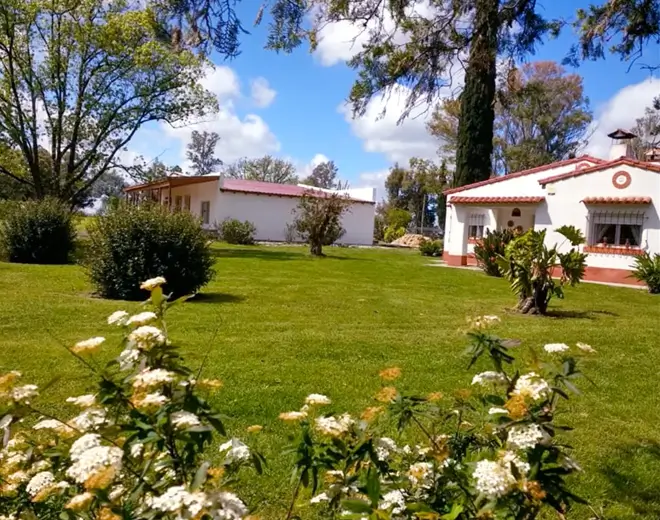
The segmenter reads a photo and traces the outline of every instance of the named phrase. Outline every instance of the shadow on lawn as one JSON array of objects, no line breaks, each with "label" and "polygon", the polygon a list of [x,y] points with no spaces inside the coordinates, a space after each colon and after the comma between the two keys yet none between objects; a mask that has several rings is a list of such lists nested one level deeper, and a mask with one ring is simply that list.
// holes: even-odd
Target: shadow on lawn
[{"label": "shadow on lawn", "polygon": [[[648,518],[660,518],[660,463],[660,444],[657,440],[644,439],[634,442],[619,446],[610,454],[609,458],[600,470],[609,482],[610,488],[608,495],[613,501],[623,504],[633,510],[636,515],[643,515]],[[630,517],[608,514],[607,519],[617,520]]]},{"label": "shadow on lawn", "polygon": [[241,302],[245,300],[244,296],[230,294],[226,293],[210,292],[204,292],[198,293],[188,301],[191,303],[237,303]]},{"label": "shadow on lawn", "polygon": [[618,314],[608,311],[583,311],[569,310],[553,309],[547,311],[546,316],[558,319],[583,319],[592,320],[597,319],[598,315],[612,316],[616,317]]},{"label": "shadow on lawn", "polygon": [[[300,260],[312,258],[307,249],[303,249],[299,252],[285,251],[277,250],[277,247],[273,247],[273,250],[253,247],[242,249],[218,249],[211,252],[217,258],[238,258],[247,259],[276,260],[280,261],[287,260]],[[350,257],[336,256],[327,253],[322,259],[333,260],[370,260],[370,259]],[[331,252],[330,247],[327,252]]]}]

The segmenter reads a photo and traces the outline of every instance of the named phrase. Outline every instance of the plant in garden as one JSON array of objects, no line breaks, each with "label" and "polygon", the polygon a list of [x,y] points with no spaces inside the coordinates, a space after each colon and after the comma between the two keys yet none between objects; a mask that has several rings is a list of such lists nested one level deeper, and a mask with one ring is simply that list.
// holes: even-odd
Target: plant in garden
[{"label": "plant in garden", "polygon": [[643,282],[647,285],[649,293],[654,294],[660,294],[660,254],[655,254],[652,256],[647,253],[643,255],[636,257],[634,269],[632,272],[631,276],[638,280]]},{"label": "plant in garden", "polygon": [[311,192],[303,195],[297,207],[294,211],[295,216],[294,223],[298,235],[310,245],[310,253],[315,256],[323,256],[322,248],[333,244],[345,234],[345,230],[342,226],[341,221],[343,214],[348,211],[349,201],[347,197],[335,193],[329,194],[322,192]]},{"label": "plant in garden", "polygon": [[406,233],[406,229],[402,227],[398,227],[386,226],[384,234],[384,242],[390,243],[399,238],[403,237]]},{"label": "plant in garden", "polygon": [[[517,308],[521,313],[544,314],[553,295],[563,299],[563,285],[577,285],[584,277],[587,255],[580,252],[576,247],[585,242],[582,232],[572,226],[562,226],[555,231],[566,238],[571,246],[569,252],[561,253],[559,243],[549,249],[545,244],[546,230],[539,231],[531,230],[511,241],[506,247],[504,256],[499,257],[498,264],[503,276],[509,280],[513,292],[517,294],[519,299]],[[560,274],[559,281],[552,277]]]},{"label": "plant in garden", "polygon": [[249,221],[241,221],[237,219],[226,219],[217,226],[218,232],[220,238],[230,244],[250,245],[254,245],[254,235],[256,231],[256,227]]},{"label": "plant in garden", "polygon": [[443,250],[443,244],[442,240],[432,240],[424,239],[419,246],[420,253],[424,256],[431,256],[433,257],[442,256]]},{"label": "plant in garden", "polygon": [[89,229],[90,246],[87,261],[89,276],[98,293],[103,297],[116,299],[139,300],[144,298],[145,292],[140,287],[140,281],[159,275],[168,279],[167,290],[177,297],[196,292],[213,278],[213,259],[208,240],[197,219],[188,212],[171,212],[159,205],[142,204],[138,206],[120,204],[117,208],[111,209],[104,215],[98,217]]},{"label": "plant in garden", "polygon": [[[551,343],[543,348],[553,360],[535,363],[531,371],[514,370],[512,350],[519,342],[500,339],[488,330],[500,320],[495,316],[484,316],[473,320],[469,331],[471,367],[486,357],[493,369],[476,374],[472,379],[473,391],[460,390],[454,399],[435,393],[425,396],[408,395],[393,384],[402,372],[397,366],[380,371],[382,386],[375,396],[376,404],[364,410],[359,417],[326,412],[331,399],[319,394],[308,395],[301,410],[281,413],[280,420],[298,424],[299,434],[290,451],[294,455],[298,479],[288,517],[292,516],[302,488],[310,488],[311,502],[319,511],[316,517],[396,520],[411,519],[535,519],[545,509],[553,509],[564,516],[573,502],[585,502],[570,491],[565,478],[579,469],[567,446],[556,437],[558,431],[571,429],[556,420],[561,403],[577,390],[573,382],[579,375],[568,345]],[[579,343],[578,352],[594,352],[590,345]]]},{"label": "plant in garden", "polygon": [[[16,520],[41,519],[87,519],[110,520],[135,519],[191,519],[228,520],[245,518],[248,508],[229,488],[238,471],[249,464],[261,471],[263,458],[238,439],[231,439],[219,447],[220,455],[212,455],[210,448],[216,436],[226,437],[221,416],[202,395],[221,387],[221,381],[202,379],[202,368],[194,372],[184,364],[175,345],[167,338],[165,312],[185,299],[171,300],[163,294],[164,277],[144,281],[142,287],[151,293],[144,312],[131,316],[126,311],[117,311],[108,318],[108,325],[124,329],[123,348],[118,357],[101,369],[89,358],[106,344],[104,337],[96,337],[76,343],[69,349],[99,380],[93,393],[66,399],[71,407],[79,408],[78,414],[71,418],[54,417],[36,404],[39,389],[34,385],[20,383],[20,373],[13,371],[0,376],[0,427],[4,433],[0,458],[0,518]],[[32,416],[38,420],[31,428],[24,426]]]},{"label": "plant in garden", "polygon": [[482,270],[489,276],[501,277],[502,275],[499,268],[498,259],[504,256],[507,244],[515,237],[514,232],[507,229],[488,231],[485,236],[474,245],[474,252],[477,263]]},{"label": "plant in garden", "polygon": [[6,211],[0,224],[0,247],[7,259],[11,262],[45,264],[64,264],[69,262],[75,247],[75,228],[71,211],[69,207],[55,199],[48,198],[40,201],[29,201],[7,205]]}]

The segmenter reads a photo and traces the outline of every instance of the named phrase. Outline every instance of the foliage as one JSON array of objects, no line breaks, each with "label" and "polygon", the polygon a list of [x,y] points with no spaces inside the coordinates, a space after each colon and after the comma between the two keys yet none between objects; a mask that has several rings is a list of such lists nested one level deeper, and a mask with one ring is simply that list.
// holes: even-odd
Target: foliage
[{"label": "foliage", "polygon": [[[96,378],[96,387],[91,394],[68,398],[67,402],[81,409],[77,416],[67,419],[43,413],[34,402],[39,392],[37,385],[18,385],[21,373],[14,371],[0,376],[0,419],[5,435],[0,456],[4,461],[0,470],[3,482],[0,500],[0,514],[15,518],[61,518],[70,520],[88,518],[115,520],[123,518],[191,518],[204,511],[204,518],[241,518],[247,514],[247,508],[239,498],[226,490],[242,467],[252,465],[261,472],[263,458],[238,439],[232,439],[219,447],[224,459],[220,464],[212,465],[209,450],[215,438],[226,436],[222,415],[209,404],[204,395],[222,386],[220,381],[201,378],[203,366],[195,372],[185,365],[177,348],[167,337],[165,315],[170,308],[184,300],[169,301],[161,289],[166,280],[158,276],[141,284],[150,294],[146,311],[130,316],[126,311],[117,311],[108,318],[108,325],[123,327],[122,353],[102,368],[89,358],[102,348],[106,338],[100,336],[81,341],[70,347],[70,351]],[[23,426],[24,419],[40,418],[31,430]]]},{"label": "foliage", "polygon": [[256,231],[256,228],[252,222],[246,220],[242,222],[236,219],[226,219],[218,225],[218,233],[220,238],[230,244],[250,245],[254,245],[254,235]]},{"label": "foliage", "polygon": [[157,157],[149,162],[142,156],[137,156],[131,165],[121,165],[120,168],[126,172],[132,179],[138,183],[149,183],[167,178],[168,176],[184,174],[181,167],[177,165],[173,166],[166,165]]},{"label": "foliage", "polygon": [[411,222],[412,216],[410,212],[404,209],[396,207],[388,207],[385,211],[385,222],[387,226],[395,228],[402,228],[407,229]]},{"label": "foliage", "polygon": [[[475,391],[459,391],[453,399],[434,392],[426,396],[410,395],[393,385],[402,372],[397,366],[380,371],[382,386],[375,396],[377,404],[364,410],[359,419],[348,414],[326,413],[322,408],[332,403],[328,397],[320,394],[308,395],[302,410],[280,414],[282,420],[298,424],[299,433],[290,450],[295,458],[299,486],[309,487],[314,495],[311,502],[319,508],[318,517],[338,518],[419,519],[534,519],[544,512],[554,510],[563,517],[574,502],[585,503],[568,486],[567,477],[578,470],[570,449],[556,434],[572,428],[555,421],[570,393],[579,393],[573,381],[580,376],[575,359],[566,344],[547,344],[543,349],[554,358],[544,363],[536,362],[524,374],[512,368],[514,357],[510,347],[517,343],[491,334],[486,328],[499,321],[497,316],[483,316],[474,320],[469,334],[470,367],[486,357],[494,369],[474,375],[472,381]],[[395,428],[399,438],[412,439],[412,444],[401,445],[386,434]],[[593,353],[591,346],[580,343],[580,349]]]},{"label": "foliage", "polygon": [[[96,179],[109,169],[117,166],[119,154],[142,126],[152,121],[166,121],[171,125],[217,109],[215,97],[201,87],[198,81],[204,74],[207,61],[189,50],[174,50],[171,44],[160,41],[153,10],[119,0],[100,2],[94,0],[38,2],[27,0],[10,0],[0,3],[0,62],[3,72],[0,78],[0,140],[20,155],[20,161],[0,165],[0,174],[9,176],[30,187],[37,199],[49,195],[76,205]],[[37,144],[46,141],[48,150]]]},{"label": "foliage", "polygon": [[40,201],[29,201],[18,203],[14,203],[7,207],[0,223],[0,247],[9,262],[45,264],[64,264],[69,262],[75,247],[75,229],[70,208],[55,199],[48,198]]},{"label": "foliage", "polygon": [[342,181],[337,179],[338,169],[334,162],[335,161],[325,161],[316,165],[309,176],[301,181],[302,183],[311,186],[328,189],[337,189],[339,190],[348,188],[348,182],[342,183]]},{"label": "foliage", "polygon": [[294,225],[299,236],[310,245],[310,253],[315,256],[323,256],[322,248],[333,244],[344,235],[345,230],[342,226],[342,216],[348,210],[349,202],[347,198],[338,194],[307,193],[301,198],[295,213]]},{"label": "foliage", "polygon": [[[521,313],[545,314],[550,300],[554,296],[564,298],[563,286],[567,284],[573,286],[579,283],[584,276],[587,257],[576,248],[585,241],[581,231],[572,226],[562,226],[554,231],[565,237],[572,247],[565,253],[560,252],[560,244],[548,249],[545,243],[546,230],[538,231],[530,230],[510,242],[506,247],[504,256],[499,257],[498,262],[500,270],[510,283],[513,291],[518,295],[519,301],[517,308]],[[557,269],[561,275],[558,282],[552,277]]]},{"label": "foliage", "polygon": [[[576,74],[567,74],[564,68],[553,62],[541,61],[525,64],[520,69],[512,68],[498,85],[495,108],[493,169],[498,174],[505,174],[535,167],[568,158],[578,152],[588,136],[588,127],[592,118],[587,99],[584,95],[581,77]],[[450,156],[456,153],[458,137],[458,122],[460,118],[460,101],[449,98],[437,105],[427,129],[441,142],[440,153]]]},{"label": "foliage", "polygon": [[443,250],[443,240],[430,240],[426,239],[421,242],[419,247],[420,253],[424,256],[428,256],[435,257],[442,256]]},{"label": "foliage", "polygon": [[386,222],[384,216],[378,213],[376,213],[374,217],[374,232],[373,236],[374,242],[379,242],[384,240],[384,235],[386,227]]},{"label": "foliage", "polygon": [[660,147],[660,107],[646,107],[644,115],[636,120],[636,124],[630,131],[637,136],[632,141],[632,147],[635,158],[642,161],[647,160],[645,153],[649,151]]},{"label": "foliage", "polygon": [[643,254],[645,255],[635,257],[635,265],[633,270],[631,276],[640,281],[646,283],[649,293],[656,294],[660,294],[660,254],[655,254],[652,256],[648,253]]},{"label": "foliage", "polygon": [[193,130],[191,135],[191,139],[187,146],[186,157],[192,164],[193,171],[198,175],[208,175],[217,171],[217,168],[223,164],[221,159],[215,157],[215,149],[220,137],[218,133],[205,131],[201,132]]},{"label": "foliage", "polygon": [[127,185],[126,180],[115,170],[108,170],[101,175],[94,183],[91,187],[89,196],[94,199],[97,199],[102,197],[113,198],[117,198],[123,196],[123,191]]},{"label": "foliage", "polygon": [[198,220],[188,212],[171,212],[159,205],[142,204],[138,206],[122,204],[115,209],[111,209],[104,215],[98,217],[89,229],[90,243],[87,261],[89,277],[97,292],[104,298],[134,300],[140,300],[145,294],[139,287],[139,281],[161,274],[172,281],[166,285],[167,291],[177,297],[194,293],[210,281],[213,275],[213,260],[207,239]]},{"label": "foliage", "polygon": [[286,184],[296,184],[298,181],[295,166],[289,161],[267,155],[263,157],[255,159],[241,159],[232,164],[227,165],[223,171],[226,176],[233,178],[275,183]]},{"label": "foliage", "polygon": [[406,229],[402,227],[386,226],[384,233],[384,242],[390,243],[402,237],[406,234]]},{"label": "foliage", "polygon": [[499,266],[498,259],[504,257],[507,245],[515,236],[513,231],[506,229],[501,230],[488,230],[486,234],[474,247],[474,252],[477,263],[487,275],[498,277],[502,276]]}]

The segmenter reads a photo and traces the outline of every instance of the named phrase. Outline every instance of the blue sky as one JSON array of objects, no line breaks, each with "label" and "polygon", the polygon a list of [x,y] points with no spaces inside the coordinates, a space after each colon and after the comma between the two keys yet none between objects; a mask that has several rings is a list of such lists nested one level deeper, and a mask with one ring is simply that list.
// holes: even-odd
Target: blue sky
[{"label": "blue sky", "polygon": [[[423,117],[408,120],[401,125],[395,125],[401,110],[402,96],[373,100],[365,116],[354,120],[341,108],[356,74],[344,64],[356,48],[350,42],[356,30],[346,24],[331,27],[322,34],[318,51],[312,54],[304,47],[291,54],[279,54],[263,49],[267,27],[250,27],[259,3],[245,0],[238,8],[251,33],[242,38],[242,55],[231,61],[215,60],[217,67],[207,86],[219,96],[221,112],[216,120],[204,123],[200,128],[216,131],[222,136],[217,151],[220,158],[229,162],[243,156],[254,157],[268,153],[295,161],[301,174],[308,172],[315,161],[330,157],[338,165],[341,177],[349,180],[352,186],[374,185],[380,188],[388,168],[396,161],[405,161],[413,156],[434,157],[437,144],[426,134]],[[583,64],[575,71],[584,76],[584,86],[595,116],[594,133],[586,151],[598,155],[606,155],[608,143],[605,134],[618,126],[630,127],[660,91],[660,80],[651,79],[648,71],[619,61],[616,56]],[[167,163],[185,165],[184,150],[191,128],[172,130],[159,125],[154,125],[141,132],[129,146],[130,153],[152,158],[158,155]],[[568,29],[557,39],[544,43],[529,60],[562,60],[576,38]],[[578,7],[588,5],[585,1],[544,0],[546,17],[571,18]],[[658,47],[648,49],[641,63],[660,63]],[[378,121],[377,116],[383,107],[388,108],[386,117]]]}]

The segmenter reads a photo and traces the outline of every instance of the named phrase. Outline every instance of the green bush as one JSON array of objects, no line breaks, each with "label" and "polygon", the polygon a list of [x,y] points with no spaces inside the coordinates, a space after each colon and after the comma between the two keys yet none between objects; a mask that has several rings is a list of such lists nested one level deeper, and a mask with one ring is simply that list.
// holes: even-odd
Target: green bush
[{"label": "green bush", "polygon": [[653,257],[647,253],[636,258],[635,263],[635,268],[633,271],[631,276],[642,282],[646,283],[649,293],[654,294],[660,294],[660,254],[654,254]]},{"label": "green bush", "polygon": [[10,262],[40,264],[64,264],[71,261],[75,246],[75,230],[71,211],[67,206],[55,199],[23,202],[4,206],[6,211],[4,215],[0,227],[0,244],[4,255]]},{"label": "green bush", "polygon": [[236,219],[226,219],[217,226],[219,237],[223,240],[230,244],[250,245],[254,245],[254,235],[256,228],[253,223],[247,220],[243,222]]},{"label": "green bush", "polygon": [[442,240],[425,240],[420,243],[419,250],[423,256],[429,256],[434,257],[441,256],[443,252],[443,244]]},{"label": "green bush", "polygon": [[384,238],[384,242],[390,243],[399,238],[405,235],[406,230],[402,227],[397,227],[389,226],[385,229]]},{"label": "green bush", "polygon": [[188,212],[169,212],[166,208],[156,205],[133,206],[122,204],[96,220],[89,228],[90,243],[87,261],[90,279],[100,295],[107,298],[134,300],[144,299],[146,293],[139,288],[140,281],[163,275],[168,281],[164,292],[180,296],[194,293],[210,281],[214,274],[212,257],[207,238],[198,220]]},{"label": "green bush", "polygon": [[502,275],[498,266],[497,259],[504,256],[507,244],[511,242],[515,236],[512,230],[504,229],[505,230],[488,231],[484,237],[475,245],[474,252],[477,263],[486,274],[490,276],[501,277]]}]

